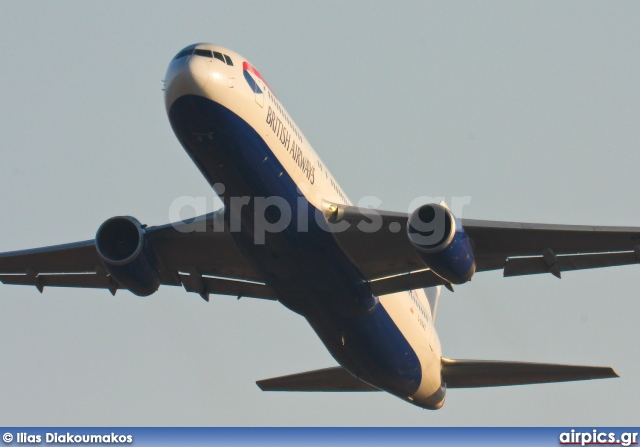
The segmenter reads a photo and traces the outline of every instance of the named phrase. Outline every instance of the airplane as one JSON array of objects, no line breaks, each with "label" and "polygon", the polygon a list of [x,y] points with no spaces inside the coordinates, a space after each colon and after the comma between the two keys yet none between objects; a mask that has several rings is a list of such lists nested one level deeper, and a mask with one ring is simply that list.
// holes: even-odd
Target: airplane
[{"label": "airplane", "polygon": [[409,214],[354,206],[257,69],[240,54],[217,45],[202,43],[186,46],[170,61],[164,81],[164,98],[169,121],[179,142],[224,204],[220,210],[191,219],[150,227],[129,216],[114,216],[100,225],[93,240],[0,254],[0,281],[5,284],[34,286],[42,293],[45,287],[104,288],[114,295],[121,289],[141,297],[152,295],[162,286],[178,286],[209,301],[211,295],[227,295],[276,301],[305,318],[339,366],[256,381],[262,391],[346,392],[385,391],[423,409],[440,409],[444,403],[447,389],[533,384],[618,377],[613,368],[504,361],[458,360],[444,358],[435,326],[440,293],[468,282],[478,272],[502,270],[505,277],[546,273],[561,278],[562,272],[639,263],[640,257],[640,228],[558,225],[461,219],[455,216],[445,203],[425,203]]}]

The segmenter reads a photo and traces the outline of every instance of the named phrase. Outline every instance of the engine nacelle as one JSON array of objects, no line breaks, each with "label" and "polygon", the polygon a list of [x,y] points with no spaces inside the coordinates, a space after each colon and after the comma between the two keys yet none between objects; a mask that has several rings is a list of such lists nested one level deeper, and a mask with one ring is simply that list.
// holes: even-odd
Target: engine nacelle
[{"label": "engine nacelle", "polygon": [[441,205],[433,204],[427,204],[418,208],[410,215],[407,227],[409,240],[416,249],[418,255],[429,268],[440,277],[453,284],[460,284],[469,281],[475,272],[475,262],[470,241],[463,228],[456,220],[450,210]]},{"label": "engine nacelle", "polygon": [[109,218],[98,229],[95,240],[97,252],[105,268],[115,281],[136,295],[141,296],[149,296],[159,288],[160,282],[159,275],[153,257],[149,255],[149,250],[145,236],[145,231],[141,224],[134,218],[126,216]]}]

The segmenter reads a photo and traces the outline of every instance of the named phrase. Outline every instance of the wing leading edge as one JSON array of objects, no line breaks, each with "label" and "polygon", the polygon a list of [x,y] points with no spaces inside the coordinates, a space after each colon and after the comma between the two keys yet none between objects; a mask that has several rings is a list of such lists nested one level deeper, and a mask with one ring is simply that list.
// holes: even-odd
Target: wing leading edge
[{"label": "wing leading edge", "polygon": [[[565,271],[636,264],[640,261],[640,228],[536,224],[460,219],[461,224],[471,241],[476,262],[476,272],[503,269],[504,276],[514,276],[544,273],[550,273],[558,277]],[[348,222],[348,229],[334,233],[334,238],[368,281],[374,294],[384,294],[445,284],[439,277],[426,268],[407,237],[408,214],[331,204],[328,221],[337,224]]]},{"label": "wing leading edge", "polygon": [[[188,221],[147,228],[145,232],[149,240],[162,285],[183,286],[186,291],[197,293],[207,300],[210,293],[276,300],[276,293],[265,284],[261,276],[247,262],[236,246],[230,234],[222,222],[222,213],[217,212]],[[0,254],[0,281],[6,284],[36,286],[40,292],[46,287],[73,287],[107,289],[113,294],[123,287],[107,273],[97,253],[94,239],[81,242]]]}]

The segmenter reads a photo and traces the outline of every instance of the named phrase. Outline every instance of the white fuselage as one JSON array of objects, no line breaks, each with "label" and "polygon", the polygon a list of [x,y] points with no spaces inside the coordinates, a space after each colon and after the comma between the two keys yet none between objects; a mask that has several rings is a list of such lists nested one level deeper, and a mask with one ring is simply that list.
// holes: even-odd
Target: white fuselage
[{"label": "white fuselage", "polygon": [[[274,93],[255,69],[240,55],[223,47],[207,44],[200,44],[195,48],[210,50],[221,54],[232,61],[233,66],[218,58],[193,55],[173,60],[169,67],[165,80],[165,101],[168,114],[175,101],[186,95],[194,95],[205,98],[223,107],[244,121],[261,137],[284,170],[281,174],[291,178],[300,192],[313,207],[324,212],[331,203],[351,205],[348,198],[297,126],[280,103]],[[402,395],[393,389],[387,390],[417,405],[436,409],[444,402],[444,394],[441,390],[441,346],[435,330],[432,310],[423,289],[379,296],[379,304],[385,311],[418,358],[421,370],[420,386],[410,395]],[[443,399],[439,402],[432,399],[440,391]],[[342,364],[349,370],[349,365]]]}]

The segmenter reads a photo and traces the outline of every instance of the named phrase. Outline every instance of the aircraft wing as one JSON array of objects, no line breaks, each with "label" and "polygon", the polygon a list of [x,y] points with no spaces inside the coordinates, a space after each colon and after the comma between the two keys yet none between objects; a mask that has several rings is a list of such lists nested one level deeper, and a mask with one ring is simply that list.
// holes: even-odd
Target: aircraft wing
[{"label": "aircraft wing", "polygon": [[[551,273],[559,277],[562,271],[633,264],[640,258],[640,227],[601,227],[502,222],[462,219],[461,223],[472,242],[477,272],[502,269],[505,277],[541,273]],[[206,299],[210,293],[271,299],[276,299],[275,294],[239,252],[231,236],[222,223],[222,213],[212,213],[191,221],[146,228],[146,234],[151,243],[163,285],[184,286],[187,291],[199,293]],[[334,233],[335,239],[368,281],[374,294],[382,295],[405,290],[443,285],[444,281],[425,266],[408,239],[406,232],[408,214],[334,205],[335,211],[327,219],[334,224],[347,223],[348,229]],[[107,274],[97,254],[93,240],[76,243],[0,254],[0,281],[6,284],[34,285],[41,291],[45,287],[82,287],[107,289],[114,293],[122,287]]]},{"label": "aircraft wing", "polygon": [[[633,264],[640,261],[640,228],[536,224],[462,219],[460,221],[472,244],[477,272],[502,269],[504,276],[515,276],[542,273],[551,273],[558,277],[564,271]],[[408,214],[347,206],[332,205],[333,212],[328,219],[331,224],[348,223],[348,230],[334,232],[334,237],[370,284],[374,294],[382,294],[445,284],[442,280],[425,266],[407,237]]]},{"label": "aircraft wing", "polygon": [[[146,228],[146,235],[149,239],[160,274],[161,284],[165,285],[184,286],[187,291],[199,293],[207,300],[209,293],[270,299],[276,299],[275,293],[263,282],[262,278],[246,261],[237,248],[231,236],[222,223],[222,213],[211,213],[191,221]],[[94,239],[76,243],[5,253],[0,254],[0,281],[6,284],[33,285],[41,291],[45,287],[75,287],[108,289],[113,294],[122,287],[107,274],[97,253]]]}]

